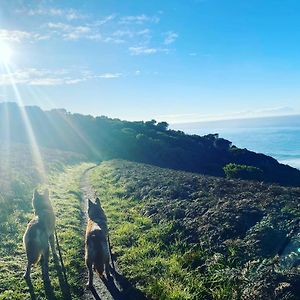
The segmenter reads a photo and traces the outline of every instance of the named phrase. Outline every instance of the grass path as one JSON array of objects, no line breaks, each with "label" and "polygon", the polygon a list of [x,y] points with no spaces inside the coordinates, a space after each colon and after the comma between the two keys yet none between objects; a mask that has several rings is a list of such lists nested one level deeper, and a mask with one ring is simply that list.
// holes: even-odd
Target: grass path
[{"label": "grass path", "polygon": [[[90,290],[86,290],[82,296],[82,300],[94,300],[92,299],[100,300],[124,300],[135,299],[133,300],[145,299],[141,293],[131,286],[129,282],[126,278],[122,276],[115,261],[115,270],[111,267],[112,276],[107,281],[106,279],[102,280],[96,275],[94,278],[94,289]],[[97,194],[95,189],[91,186],[90,177],[93,172],[95,168],[93,167],[84,172],[81,178],[80,188],[83,201],[83,208],[84,212],[87,212],[87,200],[90,199],[95,200]],[[87,280],[87,270],[85,273],[85,283]],[[88,217],[85,213],[85,219]],[[101,182],[98,183],[101,184]]]},{"label": "grass path", "polygon": [[84,163],[69,167],[60,172],[56,172],[49,176],[49,180],[48,187],[50,191],[50,197],[56,216],[56,227],[65,267],[68,281],[68,285],[65,284],[61,270],[50,255],[49,269],[51,285],[45,287],[42,279],[40,266],[34,267],[31,274],[32,286],[29,288],[22,276],[24,272],[26,264],[26,257],[22,243],[22,239],[27,223],[32,218],[33,213],[26,213],[21,210],[16,210],[10,218],[6,227],[7,231],[6,239],[3,240],[0,248],[0,300],[58,299],[81,299],[85,285],[82,281],[84,266],[84,216],[82,210],[82,203],[80,193],[80,180],[82,175],[86,169],[90,168],[94,164]]},{"label": "grass path", "polygon": [[156,223],[144,214],[144,202],[131,196],[127,191],[118,173],[118,165],[112,161],[103,163],[92,171],[90,175],[91,184],[99,196],[102,201],[103,207],[107,215],[111,234],[111,239],[119,267],[125,276],[141,291],[149,298],[154,299],[170,299],[174,300],[191,299],[201,299],[200,295],[204,295],[206,291],[201,278],[194,272],[185,265],[184,257],[189,254],[184,241],[172,222],[167,221]]}]

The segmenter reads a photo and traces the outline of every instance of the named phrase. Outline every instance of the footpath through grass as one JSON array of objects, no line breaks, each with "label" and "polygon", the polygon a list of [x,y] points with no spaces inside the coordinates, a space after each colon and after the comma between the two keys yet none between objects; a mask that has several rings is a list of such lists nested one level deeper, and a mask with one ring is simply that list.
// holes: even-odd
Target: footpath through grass
[{"label": "footpath through grass", "polygon": [[[84,236],[82,203],[80,197],[80,178],[85,170],[93,165],[85,163],[75,165],[63,168],[60,172],[52,172],[47,185],[56,216],[57,227],[57,231],[64,261],[69,285],[69,292],[73,299],[80,299],[83,292],[84,284],[82,277],[82,271],[84,268]],[[33,215],[32,211],[26,211],[15,209],[3,226],[3,231],[5,228],[5,234],[1,233],[0,260],[0,299],[25,300],[30,298],[29,290],[22,276],[24,272],[26,264],[26,257],[22,243],[22,237],[25,231],[27,223]],[[68,293],[65,286],[62,288],[61,280],[62,274],[58,274],[57,270],[54,265],[51,253],[49,266],[51,285],[52,287],[45,292],[44,286],[41,275],[41,268],[38,266],[32,269],[31,277],[35,295],[37,299],[63,299]],[[44,184],[41,189],[46,187]]]}]

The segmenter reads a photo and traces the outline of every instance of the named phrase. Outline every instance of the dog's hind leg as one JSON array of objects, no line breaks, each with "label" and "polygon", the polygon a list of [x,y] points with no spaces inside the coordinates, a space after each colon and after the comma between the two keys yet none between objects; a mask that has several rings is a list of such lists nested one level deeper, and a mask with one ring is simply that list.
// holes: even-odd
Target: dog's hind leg
[{"label": "dog's hind leg", "polygon": [[41,259],[42,273],[45,280],[46,281],[50,281],[49,276],[49,247],[48,244],[45,248]]},{"label": "dog's hind leg", "polygon": [[58,257],[57,256],[55,245],[55,241],[54,234],[51,234],[49,238],[49,240],[51,248],[52,253],[54,258]]},{"label": "dog's hind leg", "polygon": [[23,276],[24,279],[26,280],[30,280],[31,265],[31,264],[28,260],[26,270]]},{"label": "dog's hind leg", "polygon": [[26,270],[23,276],[26,280],[28,280],[30,279],[31,267],[39,261],[40,257],[40,252],[38,246],[32,239],[26,238],[25,245],[27,259],[27,263]]},{"label": "dog's hind leg", "polygon": [[105,270],[106,278],[109,278],[111,276],[110,267],[109,261],[109,257],[108,256],[104,263],[105,267]]},{"label": "dog's hind leg", "polygon": [[87,288],[92,288],[93,286],[93,266],[92,266],[93,264],[91,260],[87,259],[86,261],[86,265],[88,269],[88,280],[87,285],[86,283]]}]

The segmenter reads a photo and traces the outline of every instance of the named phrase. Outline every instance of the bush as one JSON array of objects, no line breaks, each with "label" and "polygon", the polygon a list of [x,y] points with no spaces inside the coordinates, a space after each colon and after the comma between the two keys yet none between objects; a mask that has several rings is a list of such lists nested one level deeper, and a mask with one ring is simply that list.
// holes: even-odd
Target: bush
[{"label": "bush", "polygon": [[234,178],[249,180],[262,180],[263,178],[263,171],[259,168],[251,166],[235,164],[233,163],[228,163],[223,169],[225,173],[226,177],[231,179]]}]

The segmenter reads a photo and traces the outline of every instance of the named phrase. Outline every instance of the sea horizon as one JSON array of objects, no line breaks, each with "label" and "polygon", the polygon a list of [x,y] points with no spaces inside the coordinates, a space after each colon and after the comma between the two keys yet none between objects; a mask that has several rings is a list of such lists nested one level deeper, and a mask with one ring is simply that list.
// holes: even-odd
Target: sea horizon
[{"label": "sea horizon", "polygon": [[191,122],[190,127],[186,124],[181,128],[180,124],[171,125],[171,129],[181,130],[189,134],[205,135],[218,133],[220,138],[226,139],[232,142],[232,144],[240,148],[245,148],[251,151],[264,154],[273,157],[281,163],[289,165],[300,170],[300,126],[292,126],[284,127],[280,126],[268,127],[244,127],[234,128],[200,127],[201,123],[192,124]]}]

